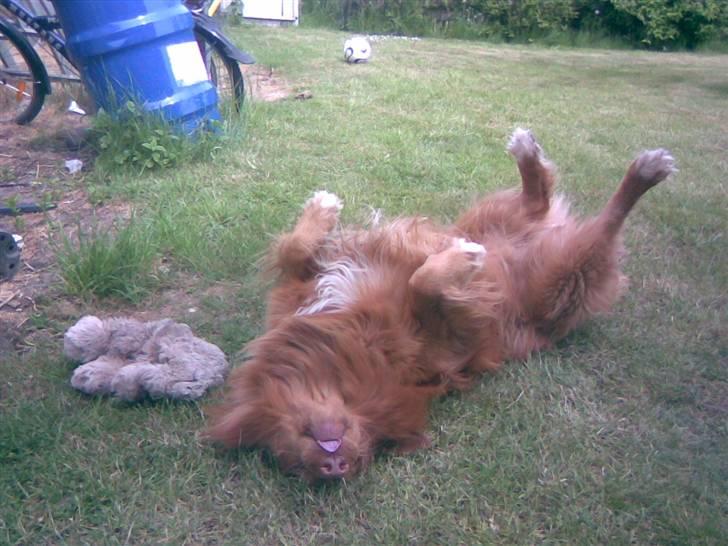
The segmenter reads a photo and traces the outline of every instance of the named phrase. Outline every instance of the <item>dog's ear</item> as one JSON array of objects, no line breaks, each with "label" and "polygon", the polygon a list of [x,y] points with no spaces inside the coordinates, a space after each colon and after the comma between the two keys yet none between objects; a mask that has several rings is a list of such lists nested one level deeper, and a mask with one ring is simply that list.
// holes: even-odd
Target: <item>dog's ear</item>
[{"label": "dog's ear", "polygon": [[430,400],[442,392],[441,387],[413,386],[398,385],[389,389],[378,398],[369,400],[358,409],[367,418],[365,429],[368,435],[378,443],[392,444],[399,452],[409,452],[429,445],[429,440],[422,431],[426,428]]},{"label": "dog's ear", "polygon": [[207,407],[205,412],[209,419],[209,425],[202,433],[203,438],[214,442],[218,442],[230,448],[259,446],[260,447],[268,446],[279,427],[277,420],[271,409],[266,406],[263,401],[257,397],[244,401],[235,401]]}]

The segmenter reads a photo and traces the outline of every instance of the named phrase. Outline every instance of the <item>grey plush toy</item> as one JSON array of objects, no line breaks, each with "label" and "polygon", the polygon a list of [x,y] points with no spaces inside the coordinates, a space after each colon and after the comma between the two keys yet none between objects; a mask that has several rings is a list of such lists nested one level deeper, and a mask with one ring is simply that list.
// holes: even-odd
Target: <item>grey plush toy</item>
[{"label": "grey plush toy", "polygon": [[168,319],[146,322],[123,318],[100,319],[94,316],[84,316],[65,333],[64,340],[64,354],[70,359],[82,363],[73,373],[70,383],[73,387],[88,394],[112,395],[127,401],[136,401],[148,396],[155,398],[169,397],[175,399],[190,400],[200,398],[208,388],[222,384],[229,368],[225,355],[218,347],[194,336],[189,326]]}]

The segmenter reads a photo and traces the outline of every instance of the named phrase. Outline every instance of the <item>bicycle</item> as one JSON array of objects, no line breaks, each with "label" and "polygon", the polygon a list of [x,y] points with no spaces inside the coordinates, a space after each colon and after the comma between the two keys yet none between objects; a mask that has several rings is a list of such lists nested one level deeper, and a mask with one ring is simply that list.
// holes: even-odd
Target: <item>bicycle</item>
[{"label": "bicycle", "polygon": [[[19,125],[30,123],[40,112],[48,95],[52,94],[52,82],[76,87],[77,93],[83,86],[79,72],[66,47],[65,38],[59,23],[49,3],[42,0],[24,0],[36,11],[44,11],[37,15],[23,5],[22,0],[0,0],[0,80],[0,122],[13,121]],[[217,89],[219,103],[231,103],[236,111],[242,107],[245,94],[244,80],[239,64],[255,64],[251,55],[237,48],[224,34],[219,24],[204,9],[205,2],[192,2],[194,9],[190,9],[194,22],[194,33],[204,61],[210,80]],[[53,69],[47,70],[52,63]]]}]

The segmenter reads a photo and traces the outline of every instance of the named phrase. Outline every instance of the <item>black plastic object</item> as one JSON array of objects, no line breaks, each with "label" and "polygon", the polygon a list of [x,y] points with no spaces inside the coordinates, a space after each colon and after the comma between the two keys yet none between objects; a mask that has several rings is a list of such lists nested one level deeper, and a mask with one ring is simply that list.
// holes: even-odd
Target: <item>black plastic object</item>
[{"label": "black plastic object", "polygon": [[4,215],[15,216],[27,213],[37,213],[56,208],[56,205],[52,204],[44,205],[39,205],[35,203],[30,202],[26,203],[21,203],[13,207],[11,207],[0,205],[0,216]]},{"label": "black plastic object", "polygon": [[9,280],[14,276],[19,267],[20,259],[20,249],[16,243],[12,234],[6,232],[0,231],[0,281]]},{"label": "black plastic object", "polygon": [[255,64],[255,59],[248,53],[237,48],[227,36],[223,32],[218,22],[212,18],[200,11],[193,11],[192,13],[195,24],[195,31],[203,35],[209,42],[222,48],[224,54],[242,64]]}]

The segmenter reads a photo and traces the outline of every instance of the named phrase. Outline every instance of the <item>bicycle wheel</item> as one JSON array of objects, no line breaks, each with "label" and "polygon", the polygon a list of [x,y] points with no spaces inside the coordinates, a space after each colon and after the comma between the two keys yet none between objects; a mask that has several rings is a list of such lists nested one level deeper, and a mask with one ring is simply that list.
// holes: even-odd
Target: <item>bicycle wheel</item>
[{"label": "bicycle wheel", "polygon": [[243,77],[238,62],[227,55],[219,45],[196,28],[195,34],[207,71],[210,80],[217,90],[218,101],[222,111],[229,109],[240,110],[243,104],[245,91]]},{"label": "bicycle wheel", "polygon": [[47,92],[48,78],[41,60],[20,32],[7,22],[0,20],[0,123],[13,121],[18,124],[26,124],[36,117],[43,105]]},{"label": "bicycle wheel", "polygon": [[[88,114],[95,113],[96,109],[93,99],[89,95],[82,82],[79,72],[70,61],[54,48],[46,37],[26,24],[12,13],[6,10],[0,9],[0,15],[13,24],[15,28],[21,31],[24,37],[39,57],[53,86],[53,94],[47,98],[44,107],[55,106],[57,110],[66,111],[74,100]],[[43,27],[63,39],[63,31],[58,22],[53,5],[50,0],[24,0],[24,4],[38,17],[46,20]]]}]

